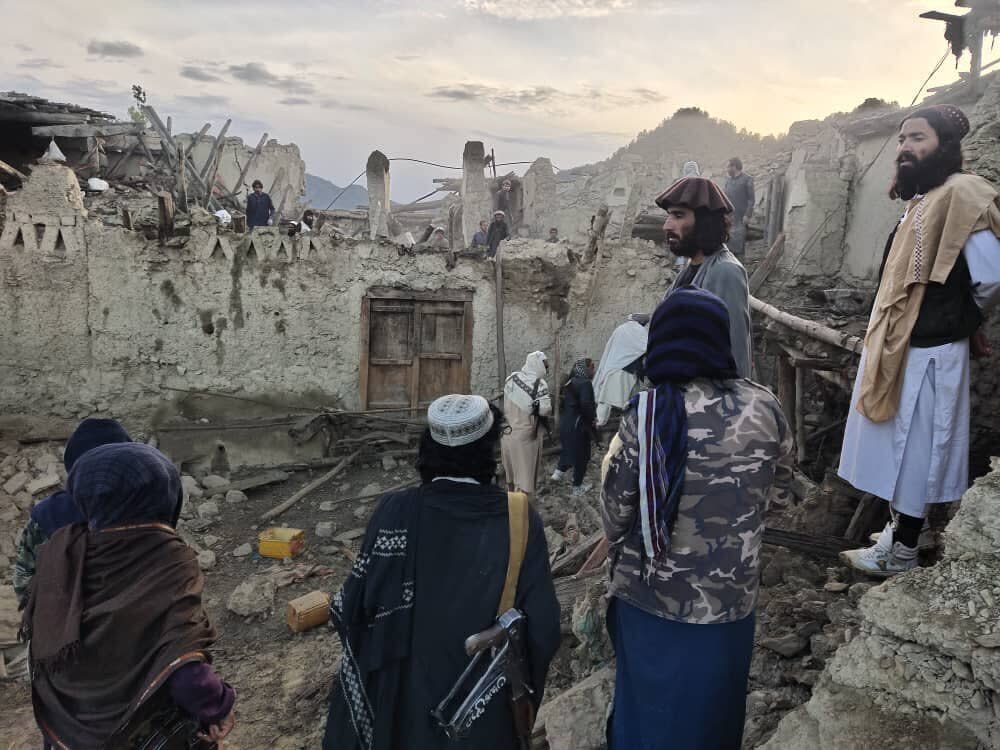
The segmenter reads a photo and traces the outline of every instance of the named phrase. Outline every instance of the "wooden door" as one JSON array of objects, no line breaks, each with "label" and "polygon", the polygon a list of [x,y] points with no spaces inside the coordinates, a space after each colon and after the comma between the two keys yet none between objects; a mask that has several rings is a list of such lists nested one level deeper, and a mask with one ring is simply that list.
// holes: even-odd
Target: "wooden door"
[{"label": "wooden door", "polygon": [[469,391],[471,378],[472,323],[470,292],[408,292],[401,290],[372,290],[363,302],[360,392],[363,409],[417,409],[425,407],[441,394]]}]

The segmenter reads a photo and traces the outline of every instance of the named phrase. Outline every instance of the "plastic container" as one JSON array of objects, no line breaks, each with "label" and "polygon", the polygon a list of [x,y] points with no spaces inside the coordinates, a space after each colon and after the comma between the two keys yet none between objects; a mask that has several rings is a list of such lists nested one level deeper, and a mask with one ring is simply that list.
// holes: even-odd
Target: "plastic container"
[{"label": "plastic container", "polygon": [[328,622],[330,601],[329,595],[321,591],[313,591],[289,602],[286,611],[286,620],[292,632],[300,633]]},{"label": "plastic container", "polygon": [[299,554],[305,547],[305,535],[302,530],[293,528],[271,527],[259,532],[259,554],[263,557],[278,559],[292,558]]}]

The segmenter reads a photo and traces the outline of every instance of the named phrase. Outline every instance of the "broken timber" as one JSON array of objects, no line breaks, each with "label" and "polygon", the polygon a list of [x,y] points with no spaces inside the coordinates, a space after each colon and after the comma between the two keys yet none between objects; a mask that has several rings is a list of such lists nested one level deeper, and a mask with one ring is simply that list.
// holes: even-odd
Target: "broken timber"
[{"label": "broken timber", "polygon": [[296,503],[311,492],[326,483],[352,463],[362,451],[358,450],[346,457],[331,470],[299,490],[286,500],[260,516],[260,520],[267,521],[272,519],[289,509]]},{"label": "broken timber", "polygon": [[749,302],[752,309],[793,330],[797,331],[817,340],[856,354],[860,354],[864,343],[861,338],[842,332],[837,331],[814,321],[807,320],[783,311],[750,295]]}]

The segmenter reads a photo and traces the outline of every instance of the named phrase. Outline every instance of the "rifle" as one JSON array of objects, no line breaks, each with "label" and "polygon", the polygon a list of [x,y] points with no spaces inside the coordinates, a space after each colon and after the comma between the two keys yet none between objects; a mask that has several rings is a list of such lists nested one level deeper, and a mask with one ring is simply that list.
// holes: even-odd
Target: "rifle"
[{"label": "rifle", "polygon": [[[431,713],[448,738],[454,740],[465,738],[475,722],[485,714],[487,705],[501,692],[508,689],[516,737],[520,750],[530,750],[536,710],[532,701],[533,691],[528,683],[526,649],[524,639],[525,616],[517,609],[511,608],[502,614],[493,626],[466,639],[465,652],[472,659],[449,693]],[[456,705],[456,698],[463,690],[487,652],[492,653],[492,660],[462,700]]]},{"label": "rifle", "polygon": [[542,426],[545,430],[546,435],[551,434],[551,429],[548,418],[540,415],[539,410],[539,404],[537,400],[537,395],[540,385],[541,379],[536,379],[531,393],[532,403],[532,415],[535,419],[532,434],[532,439],[537,439],[539,426]]}]

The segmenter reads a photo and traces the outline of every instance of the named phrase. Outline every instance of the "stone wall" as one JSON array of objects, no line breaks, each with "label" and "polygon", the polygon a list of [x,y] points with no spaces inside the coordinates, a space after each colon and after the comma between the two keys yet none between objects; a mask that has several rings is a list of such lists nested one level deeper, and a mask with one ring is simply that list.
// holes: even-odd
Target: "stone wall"
[{"label": "stone wall", "polygon": [[[173,397],[165,387],[272,395],[311,394],[313,402],[358,407],[360,318],[363,297],[371,287],[386,286],[422,291],[452,289],[473,291],[472,390],[492,394],[497,386],[494,267],[481,258],[462,258],[448,271],[445,253],[406,254],[392,243],[338,239],[325,231],[292,239],[269,227],[245,236],[218,229],[212,216],[195,214],[188,236],[173,237],[164,244],[85,214],[74,177],[63,166],[39,165],[24,190],[10,196],[0,252],[0,320],[0,411],[29,411],[69,417],[98,412],[142,418]],[[562,372],[579,356],[599,357],[608,334],[631,311],[653,309],[668,281],[666,259],[646,243],[610,247],[598,267],[599,282],[569,259],[566,246],[516,239],[504,246],[506,356],[509,370],[518,368],[530,350],[546,349],[554,361],[558,344]]]}]

